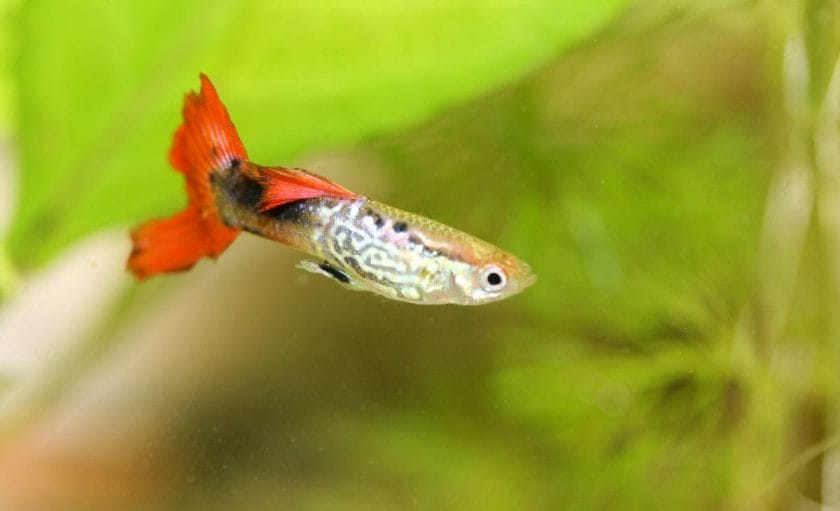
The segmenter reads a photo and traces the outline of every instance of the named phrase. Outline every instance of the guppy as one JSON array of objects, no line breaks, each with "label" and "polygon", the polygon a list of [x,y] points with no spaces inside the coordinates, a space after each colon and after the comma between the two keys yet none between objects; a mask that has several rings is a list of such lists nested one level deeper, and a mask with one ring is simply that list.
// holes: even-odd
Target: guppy
[{"label": "guppy", "polygon": [[169,155],[172,166],[185,175],[188,204],[184,210],[169,218],[149,221],[132,231],[133,248],[126,265],[139,278],[188,269],[203,257],[217,258],[242,230],[285,244],[314,257],[298,264],[302,269],[329,277],[351,289],[370,291],[392,299],[421,304],[481,304],[517,294],[536,280],[527,263],[486,242],[438,222],[384,204],[352,192],[320,176],[301,169],[262,166],[248,161],[247,153],[211,81],[201,73],[201,91],[185,95],[182,125],[177,129]]}]

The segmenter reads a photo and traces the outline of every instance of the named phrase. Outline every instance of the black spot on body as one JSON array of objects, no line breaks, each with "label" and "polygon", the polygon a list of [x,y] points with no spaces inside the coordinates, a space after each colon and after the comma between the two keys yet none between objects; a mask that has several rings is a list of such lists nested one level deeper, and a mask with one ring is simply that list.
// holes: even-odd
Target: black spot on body
[{"label": "black spot on body", "polygon": [[381,215],[377,213],[371,208],[367,207],[365,211],[365,215],[369,217],[373,220],[375,226],[380,229],[384,226],[385,222]]},{"label": "black spot on body", "polygon": [[334,278],[340,282],[346,284],[350,283],[350,278],[346,274],[334,267],[328,263],[324,262],[319,264],[320,268]]},{"label": "black spot on body", "polygon": [[287,203],[267,211],[264,214],[277,220],[295,223],[304,223],[307,213],[306,201],[309,199],[304,199]]},{"label": "black spot on body", "polygon": [[407,223],[403,222],[395,222],[393,226],[393,231],[399,233],[406,232],[408,229]]},{"label": "black spot on body", "polygon": [[221,175],[217,173],[212,173],[210,177],[212,185],[218,192],[223,194],[228,201],[240,207],[251,209],[256,209],[262,197],[264,189],[261,184],[245,177],[238,173]]},{"label": "black spot on body", "polygon": [[264,193],[264,188],[260,183],[243,177],[236,180],[235,186],[234,184],[229,195],[234,202],[250,209],[257,209]]},{"label": "black spot on body", "polygon": [[[316,216],[312,215],[311,202],[323,200],[319,198],[297,200],[278,206],[267,211],[261,211],[261,204],[265,188],[260,182],[249,178],[241,172],[234,171],[225,173],[211,173],[210,177],[214,188],[218,194],[225,196],[221,200],[234,206],[233,210],[246,217],[252,215],[279,221],[309,226]],[[235,220],[231,226],[238,228],[260,235],[265,235],[258,225],[249,226],[244,224],[249,222]],[[241,166],[243,161],[234,158],[229,164]]]},{"label": "black spot on body", "polygon": [[229,168],[234,170],[238,168],[240,166],[241,162],[238,158],[234,158],[230,160],[229,164]]}]

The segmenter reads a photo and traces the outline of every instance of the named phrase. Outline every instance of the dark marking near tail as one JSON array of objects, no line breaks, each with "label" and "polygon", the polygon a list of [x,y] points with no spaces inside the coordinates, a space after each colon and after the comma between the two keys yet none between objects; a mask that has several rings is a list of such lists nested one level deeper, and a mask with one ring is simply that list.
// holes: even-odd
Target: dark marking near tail
[{"label": "dark marking near tail", "polygon": [[306,201],[309,199],[303,199],[281,205],[281,206],[274,208],[263,213],[265,215],[273,218],[277,220],[299,224],[306,223],[307,212]]},{"label": "dark marking near tail", "polygon": [[258,210],[258,206],[263,194],[264,190],[263,186],[258,182],[247,178],[239,173],[222,176],[215,173],[211,175],[212,182],[225,194],[227,199],[232,202],[241,207],[254,210]]},{"label": "dark marking near tail", "polygon": [[350,283],[350,278],[346,274],[334,267],[328,263],[324,262],[319,264],[319,267],[324,271],[340,282],[346,284]]},{"label": "dark marking near tail", "polygon": [[[250,179],[240,173],[233,173],[223,176],[215,174],[211,174],[214,184],[217,184],[228,200],[240,207],[255,212],[260,210],[260,205],[264,192],[264,187],[260,182]],[[261,214],[277,220],[300,223],[307,213],[304,199],[288,203],[270,210]],[[231,165],[241,165],[241,160],[235,159],[231,161]]]}]

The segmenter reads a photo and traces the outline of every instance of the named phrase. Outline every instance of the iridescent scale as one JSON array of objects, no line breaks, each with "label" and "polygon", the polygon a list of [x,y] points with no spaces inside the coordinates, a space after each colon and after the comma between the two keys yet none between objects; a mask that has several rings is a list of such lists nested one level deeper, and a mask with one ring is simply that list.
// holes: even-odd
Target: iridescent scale
[{"label": "iridescent scale", "polygon": [[436,303],[449,300],[445,295],[453,279],[468,275],[471,266],[453,256],[439,236],[453,235],[458,232],[444,225],[366,198],[352,199],[316,199],[305,201],[311,218],[318,227],[310,231],[310,245],[306,251],[346,274],[353,284],[368,288],[395,299],[414,302]]}]

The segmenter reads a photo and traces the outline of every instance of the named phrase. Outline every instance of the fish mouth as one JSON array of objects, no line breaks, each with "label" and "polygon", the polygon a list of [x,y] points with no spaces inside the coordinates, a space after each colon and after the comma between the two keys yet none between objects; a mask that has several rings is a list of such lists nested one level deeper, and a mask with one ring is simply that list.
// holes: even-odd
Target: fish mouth
[{"label": "fish mouth", "polygon": [[519,285],[520,289],[524,289],[536,283],[537,279],[537,275],[531,272],[530,272],[523,278],[522,278]]},{"label": "fish mouth", "polygon": [[519,278],[516,279],[517,286],[517,290],[520,291],[532,285],[537,281],[537,277],[529,265],[519,260],[519,266],[517,269],[517,271]]}]

